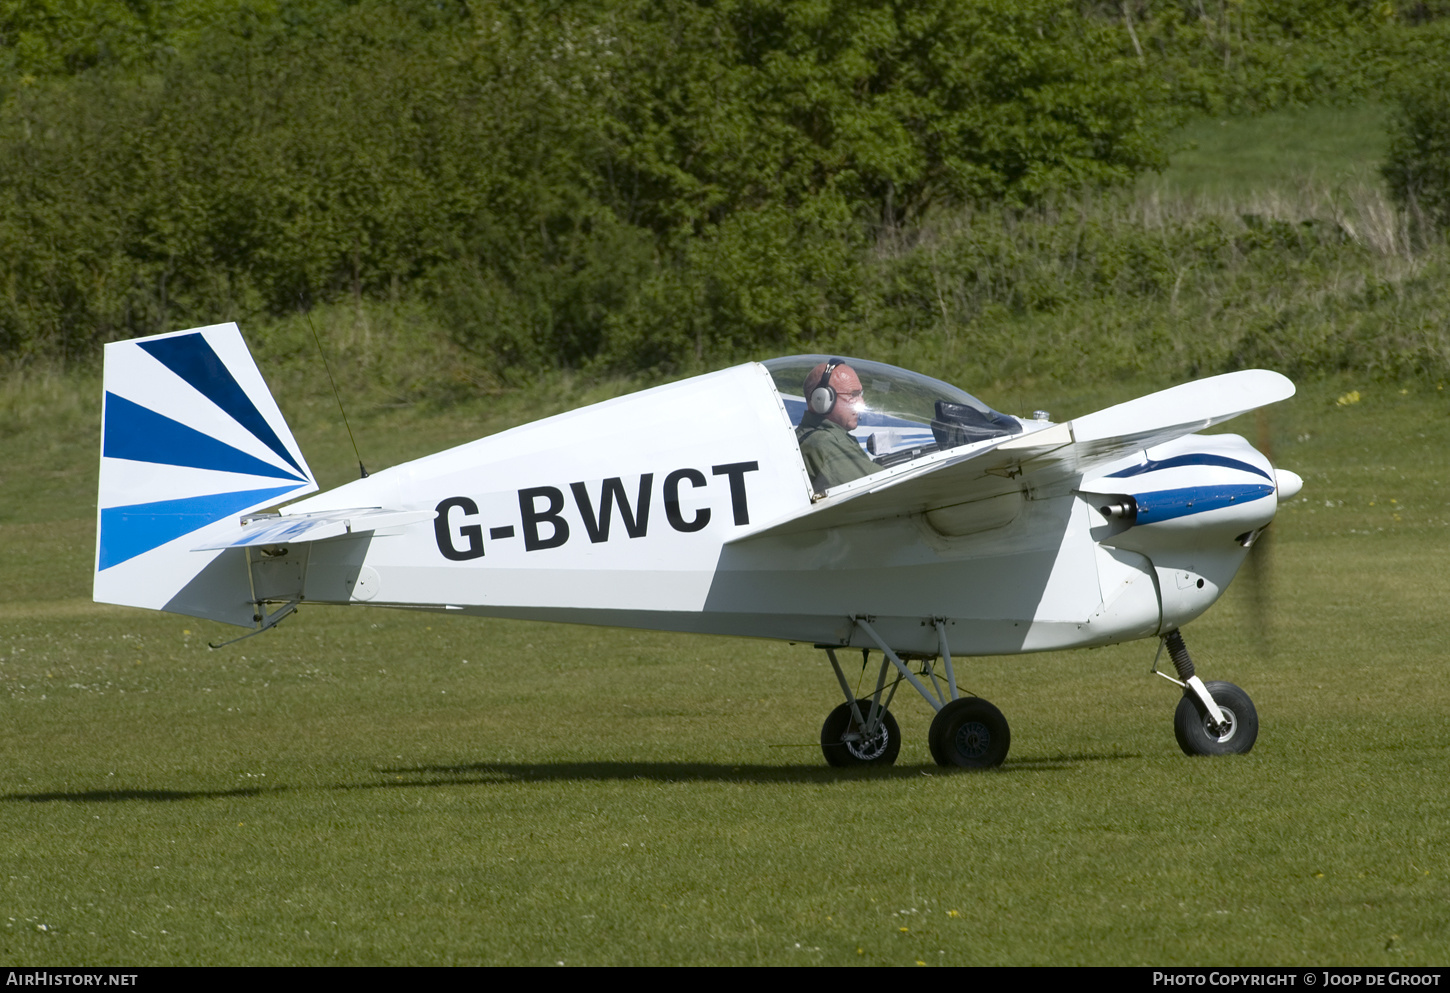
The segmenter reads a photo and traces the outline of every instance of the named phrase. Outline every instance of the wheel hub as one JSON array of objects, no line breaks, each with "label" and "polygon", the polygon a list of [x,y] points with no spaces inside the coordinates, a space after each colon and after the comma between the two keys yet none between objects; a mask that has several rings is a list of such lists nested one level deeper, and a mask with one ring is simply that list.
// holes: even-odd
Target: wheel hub
[{"label": "wheel hub", "polygon": [[1233,738],[1237,728],[1237,719],[1231,710],[1219,703],[1219,708],[1224,718],[1223,724],[1215,723],[1210,715],[1204,715],[1204,728],[1209,738],[1219,743],[1227,742]]},{"label": "wheel hub", "polygon": [[889,744],[889,736],[884,721],[878,723],[876,730],[868,735],[858,726],[853,734],[845,737],[844,744],[848,751],[856,758],[864,762],[872,762],[884,754]]},{"label": "wheel hub", "polygon": [[958,730],[955,739],[955,746],[959,752],[966,757],[976,759],[986,754],[991,746],[991,736],[990,731],[984,723],[972,721],[963,724]]},{"label": "wheel hub", "polygon": [[872,763],[882,756],[886,751],[887,740],[886,725],[881,725],[876,727],[876,734],[867,735],[856,732],[861,735],[853,741],[845,741],[845,749],[865,763]]}]

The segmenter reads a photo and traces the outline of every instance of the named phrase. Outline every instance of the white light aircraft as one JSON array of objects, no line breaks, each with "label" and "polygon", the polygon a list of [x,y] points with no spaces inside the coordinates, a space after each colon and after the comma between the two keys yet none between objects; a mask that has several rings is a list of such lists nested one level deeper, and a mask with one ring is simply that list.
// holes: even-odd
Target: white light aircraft
[{"label": "white light aircraft", "polygon": [[[1223,593],[1280,502],[1303,485],[1240,438],[1197,431],[1289,397],[1295,388],[1274,371],[1242,371],[1189,383],[1062,423],[995,412],[959,388],[879,362],[806,355],[753,362],[571,411],[369,475],[322,494],[235,324],[206,327],[106,345],[94,598],[268,630],[303,603],[367,605],[807,642],[823,649],[845,701],[825,721],[820,740],[828,763],[843,766],[894,762],[901,732],[887,708],[900,684],[912,686],[934,710],[929,746],[938,764],[983,769],[1001,764],[1009,748],[1009,724],[997,708],[958,689],[953,659],[1111,644],[1150,637],[1166,648],[1182,689],[1174,724],[1179,745],[1190,755],[1248,751],[1259,718],[1241,688],[1196,675],[1180,631]],[[841,483],[809,478],[796,431],[803,418],[842,420],[870,456],[869,474]],[[837,657],[846,648],[862,649],[863,671],[875,689],[858,700]],[[837,370],[855,371],[861,391],[838,397]],[[866,672],[870,651],[882,657],[875,673]]]}]

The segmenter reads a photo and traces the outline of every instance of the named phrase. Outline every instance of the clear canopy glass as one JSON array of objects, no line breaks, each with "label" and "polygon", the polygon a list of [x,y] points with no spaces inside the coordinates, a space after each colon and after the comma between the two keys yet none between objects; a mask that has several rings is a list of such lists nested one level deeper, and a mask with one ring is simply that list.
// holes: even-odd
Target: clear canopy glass
[{"label": "clear canopy glass", "polygon": [[[806,412],[806,392],[817,384],[822,363],[835,362],[855,370],[863,389],[858,426],[851,432],[878,464],[890,465],[933,451],[1023,431],[1020,419],[994,411],[976,397],[943,381],[883,363],[840,356],[817,354],[780,357],[764,361],[793,424],[798,426]],[[817,378],[806,382],[814,370]]]}]

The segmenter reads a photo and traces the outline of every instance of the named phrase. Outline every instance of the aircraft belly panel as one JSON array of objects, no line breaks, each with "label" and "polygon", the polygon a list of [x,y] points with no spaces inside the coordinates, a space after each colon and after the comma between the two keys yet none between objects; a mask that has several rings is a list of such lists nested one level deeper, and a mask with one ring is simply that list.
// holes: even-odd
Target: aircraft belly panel
[{"label": "aircraft belly panel", "polygon": [[1099,631],[1112,630],[1115,634],[1114,641],[1153,636],[1161,626],[1162,608],[1153,565],[1146,557],[1133,552],[1100,545],[1095,549],[1103,603],[1093,619]]},{"label": "aircraft belly panel", "polygon": [[1085,621],[1101,602],[1095,551],[1096,545],[1089,532],[1088,509],[1084,502],[1075,498],[1060,498],[1051,502],[1055,510],[1066,510],[1066,520],[1062,526],[1062,537],[1046,584],[1033,616],[1035,621],[1080,623]]}]

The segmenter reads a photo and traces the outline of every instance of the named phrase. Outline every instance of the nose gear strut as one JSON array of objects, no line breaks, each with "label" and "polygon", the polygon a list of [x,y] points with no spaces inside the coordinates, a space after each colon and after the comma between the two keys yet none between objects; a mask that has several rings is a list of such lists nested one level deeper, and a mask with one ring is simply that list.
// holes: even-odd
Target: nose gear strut
[{"label": "nose gear strut", "polygon": [[1157,669],[1156,656],[1152,671],[1184,689],[1174,719],[1175,735],[1182,750],[1189,755],[1243,754],[1251,749],[1257,737],[1258,723],[1256,711],[1248,695],[1231,683],[1216,681],[1206,684],[1196,675],[1195,666],[1180,632],[1175,630],[1162,636],[1159,654],[1166,648],[1180,679],[1176,679]]},{"label": "nose gear strut", "polygon": [[1230,732],[1232,725],[1203,682],[1195,673],[1195,667],[1180,631],[1175,629],[1162,637],[1163,646],[1167,649],[1180,679],[1175,681],[1164,673],[1157,672],[1184,688],[1184,697],[1189,699],[1204,717],[1206,730],[1215,737],[1223,737]]}]

